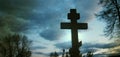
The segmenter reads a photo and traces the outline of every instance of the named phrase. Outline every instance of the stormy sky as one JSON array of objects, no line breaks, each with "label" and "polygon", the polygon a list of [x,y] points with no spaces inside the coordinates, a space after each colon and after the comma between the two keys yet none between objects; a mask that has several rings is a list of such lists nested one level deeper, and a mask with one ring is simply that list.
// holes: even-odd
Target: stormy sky
[{"label": "stormy sky", "polygon": [[[113,48],[109,51],[113,51],[116,52],[118,51],[113,49],[118,48],[120,48],[119,45],[120,44],[113,43],[113,41],[103,36],[103,32],[105,25],[106,24],[102,22],[95,17],[95,14],[102,10],[102,8],[99,4],[98,6],[98,0],[0,0],[0,36],[1,38],[5,36],[5,35],[17,33],[24,34],[31,40],[33,41],[32,49],[33,55],[32,53],[32,57],[38,57],[36,56],[43,57],[47,57],[50,53],[55,51],[57,52],[61,52],[63,48],[65,49],[69,49],[71,46],[71,31],[69,30],[64,30],[60,29],[60,23],[63,22],[69,22],[71,21],[67,19],[67,13],[69,13],[69,10],[72,9],[77,9],[77,12],[80,13],[80,20],[79,18],[78,22],[83,22],[88,23],[88,30],[78,30],[79,40],[80,42],[82,39],[83,44],[81,48],[80,49],[84,55],[87,51],[92,50],[94,50],[94,54],[99,55],[103,55],[108,52],[109,48]],[[111,54],[110,52],[109,54]]]}]

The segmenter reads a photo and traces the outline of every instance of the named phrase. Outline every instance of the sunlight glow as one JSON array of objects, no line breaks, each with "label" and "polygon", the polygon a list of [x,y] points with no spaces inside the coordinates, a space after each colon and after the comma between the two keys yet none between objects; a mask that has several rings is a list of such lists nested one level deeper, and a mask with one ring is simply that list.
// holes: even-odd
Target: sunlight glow
[{"label": "sunlight glow", "polygon": [[[71,37],[72,39],[71,34],[71,30],[67,30],[69,31],[66,31],[65,35],[63,36],[62,40],[67,41],[71,41]],[[78,35],[79,41],[84,40],[85,40],[85,37],[84,39],[83,34],[78,33]]]}]

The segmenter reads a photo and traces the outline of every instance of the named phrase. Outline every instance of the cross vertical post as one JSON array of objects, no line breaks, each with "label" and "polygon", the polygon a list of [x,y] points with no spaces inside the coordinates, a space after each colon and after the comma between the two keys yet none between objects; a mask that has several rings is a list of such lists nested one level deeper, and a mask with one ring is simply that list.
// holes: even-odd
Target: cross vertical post
[{"label": "cross vertical post", "polygon": [[[80,46],[79,47],[78,36],[78,29],[87,29],[88,28],[87,23],[77,23],[77,21],[80,17],[80,14],[78,13],[76,13],[76,9],[70,9],[70,13],[68,13],[68,19],[72,20],[71,21],[71,23],[66,23],[68,22],[64,23],[66,22],[62,23],[61,24],[61,29],[71,29],[72,41],[72,48],[70,48],[70,52],[69,50],[70,53],[70,56],[73,57],[82,57],[80,54],[79,48]],[[80,43],[81,45],[81,42]]]}]

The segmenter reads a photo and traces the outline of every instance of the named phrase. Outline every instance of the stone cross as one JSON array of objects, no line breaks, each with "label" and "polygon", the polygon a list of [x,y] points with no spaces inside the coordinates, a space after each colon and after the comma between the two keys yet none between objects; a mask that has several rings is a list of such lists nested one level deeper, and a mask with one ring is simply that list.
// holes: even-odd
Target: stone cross
[{"label": "stone cross", "polygon": [[77,23],[77,21],[80,17],[80,14],[78,13],[76,13],[76,9],[70,9],[70,13],[68,13],[68,19],[72,21],[70,23],[64,22],[65,23],[61,23],[61,29],[71,29],[72,41],[72,47],[70,52],[73,54],[69,54],[72,56],[70,57],[81,57],[80,54],[79,48],[78,35],[78,29],[87,29],[88,28],[87,23]]}]

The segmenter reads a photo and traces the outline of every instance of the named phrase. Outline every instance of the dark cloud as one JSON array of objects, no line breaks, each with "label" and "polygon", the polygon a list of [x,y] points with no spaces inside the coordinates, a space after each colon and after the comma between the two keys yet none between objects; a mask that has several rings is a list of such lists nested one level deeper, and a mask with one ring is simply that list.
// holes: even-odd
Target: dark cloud
[{"label": "dark cloud", "polygon": [[6,15],[4,16],[0,16],[0,32],[1,30],[0,35],[1,37],[7,34],[18,33],[22,31],[24,31],[28,29],[27,26],[28,24],[26,23],[30,23],[28,21],[23,19],[17,18],[14,16],[10,15]]},{"label": "dark cloud", "polygon": [[93,1],[89,0],[74,0],[74,2],[75,6],[80,14],[81,17],[79,21],[78,19],[79,22],[87,22],[93,19],[93,17],[98,8],[97,9],[98,5],[98,0],[91,0]]},{"label": "dark cloud", "polygon": [[32,1],[34,0],[0,0],[0,11],[2,11],[6,13],[11,13],[9,14],[13,13],[25,10],[28,11],[26,10],[33,8],[31,7],[35,7],[36,4],[35,4],[37,0]]},{"label": "dark cloud", "polygon": [[39,52],[32,52],[35,54],[43,54],[45,53]]},{"label": "dark cloud", "polygon": [[49,55],[49,54],[41,52],[33,52],[33,54],[42,55],[47,55],[45,56]]},{"label": "dark cloud", "polygon": [[67,49],[71,48],[71,42],[62,42],[64,43],[59,43],[55,44],[56,47],[60,49]]},{"label": "dark cloud", "polygon": [[[111,43],[104,44],[103,42],[103,44],[99,43],[82,43],[84,44],[80,47],[85,49],[88,48],[110,48],[115,47],[120,45],[113,43]],[[65,42],[61,43],[58,43],[54,45],[59,48],[63,48],[67,47],[67,48],[71,47],[71,42]]]},{"label": "dark cloud", "polygon": [[51,29],[43,30],[40,34],[40,36],[47,40],[53,41],[54,40],[58,40],[60,35],[60,32],[53,29],[56,29],[55,28]]},{"label": "dark cloud", "polygon": [[[61,1],[55,0],[57,1],[53,0],[51,1],[45,2],[42,3],[45,4],[46,4],[47,2],[49,6],[44,6],[44,9],[43,6],[40,14],[39,12],[40,16],[38,16],[42,18],[40,20],[39,18],[36,20],[34,20],[35,22],[41,24],[38,26],[42,26],[44,28],[48,27],[50,29],[47,29],[41,32],[40,35],[41,36],[46,39],[49,40],[58,40],[58,37],[57,36],[65,33],[63,32],[62,32],[58,29],[60,29],[60,24],[62,21],[63,20],[68,20],[69,23],[69,20],[67,19],[67,15],[69,12],[70,8],[76,8],[78,13],[82,14],[81,15],[81,19],[77,21],[81,22],[85,22],[89,20],[87,19],[91,20],[93,18],[94,14],[95,10],[96,11],[97,2],[98,1],[94,0],[95,3],[92,2],[94,1],[85,0],[88,2],[84,2],[84,0],[77,0],[73,1],[75,0],[67,1],[68,0]],[[89,8],[88,6],[89,3]],[[49,4],[48,2],[49,2],[50,2]],[[51,31],[48,31],[49,30]],[[54,33],[51,33],[52,32]]]},{"label": "dark cloud", "polygon": [[[61,17],[61,16],[64,11],[59,11],[63,9],[61,8],[59,10],[57,6],[61,7],[60,6],[61,4],[62,6],[63,1],[58,1],[60,0],[54,1],[56,0],[46,1],[48,2],[41,0],[19,0],[21,1],[15,0],[0,0],[0,14],[1,12],[0,17],[1,15],[0,19],[4,16],[5,18],[1,20],[1,22],[5,22],[1,24],[0,22],[0,24],[3,29],[4,27],[2,26],[10,26],[5,29],[4,30],[8,33],[18,32],[22,32],[27,30],[35,26],[38,26],[41,30],[41,28],[45,28],[52,25],[49,30],[53,29],[52,30],[52,31],[49,32],[53,32],[57,33],[55,34],[49,33],[52,34],[53,37],[57,35],[58,33],[58,31],[57,30],[53,31],[56,26],[58,27],[59,23],[60,23],[59,20],[60,20],[59,17]],[[7,17],[5,16],[10,16],[8,17],[12,19],[11,20],[8,24],[7,21],[9,21]],[[24,23],[24,21],[29,21],[29,23]],[[47,34],[44,35],[44,36],[46,35],[48,35],[49,31],[47,32],[47,29],[46,32]],[[39,33],[43,36],[43,34],[41,34],[45,32],[44,31],[41,33]],[[62,2],[60,3],[58,4],[55,3],[60,2]],[[56,7],[54,7],[55,5],[53,4],[56,4]],[[6,24],[3,24],[5,23],[6,21]],[[21,20],[22,18],[22,22]],[[54,25],[54,29],[53,27]],[[2,28],[1,30],[3,30]],[[12,24],[9,24],[10,23]],[[26,28],[27,27],[29,28]]]},{"label": "dark cloud", "polygon": [[[95,52],[99,50],[97,49],[106,49],[113,48],[120,45],[113,43],[109,43],[103,44],[105,43],[101,44],[103,43],[83,43],[83,44],[80,49],[82,53],[87,53],[89,51]],[[71,42],[62,42],[64,43],[59,43],[55,44],[56,47],[60,49],[69,49],[71,46]]]},{"label": "dark cloud", "polygon": [[[51,53],[56,53],[54,52],[49,53],[37,52],[33,52],[33,54],[41,55],[50,56]],[[63,52],[56,52],[58,55],[62,55]]]},{"label": "dark cloud", "polygon": [[91,43],[93,44],[89,43],[84,43],[86,44],[83,44],[82,48],[104,48],[102,49],[107,48],[111,48],[119,45],[114,43],[108,43],[106,44],[102,43],[104,44],[98,43],[94,43],[96,44]]},{"label": "dark cloud", "polygon": [[44,49],[47,47],[39,46],[34,46],[30,48],[33,50]]},{"label": "dark cloud", "polygon": [[92,56],[97,57],[108,57],[108,54],[95,54]]},{"label": "dark cloud", "polygon": [[[88,51],[92,51],[93,52],[97,51],[97,49],[93,49],[92,45],[91,47],[90,45],[92,44],[87,45],[89,44],[87,44],[86,43],[82,45],[80,49],[82,53],[87,53]],[[55,44],[56,47],[60,49],[67,49],[71,48],[71,42],[62,42],[64,43],[59,43]],[[96,46],[95,45],[95,47],[96,47]]]},{"label": "dark cloud", "polygon": [[[15,25],[10,23],[11,27],[8,27],[8,30],[9,28],[11,32],[9,33],[13,32],[17,32],[15,31],[19,32],[28,31],[28,30],[29,29],[35,26],[39,27],[39,29],[43,29],[45,30],[41,31],[42,32],[37,32],[44,38],[48,40],[59,40],[56,38],[60,38],[58,36],[62,34],[64,34],[59,30],[60,28],[60,22],[65,19],[67,20],[67,13],[68,13],[70,8],[77,8],[77,11],[81,13],[81,18],[82,20],[80,21],[84,21],[89,18],[86,18],[91,16],[89,13],[92,11],[93,11],[94,7],[92,7],[90,6],[94,6],[92,5],[94,4],[88,2],[90,2],[92,1],[86,2],[88,3],[91,8],[92,9],[87,9],[87,5],[84,3],[83,2],[85,1],[75,0],[77,1],[71,0],[72,1],[64,0],[65,1],[57,0],[52,0],[48,1],[40,0],[19,0],[21,1],[17,0],[0,0],[0,13],[3,13],[1,14],[0,15],[0,16],[4,16],[7,15],[11,16],[12,19],[12,16],[16,16],[13,18],[16,19],[12,22],[17,23],[21,24],[18,26],[13,26],[11,25]],[[23,19],[25,21],[30,21],[27,23],[23,23],[23,21],[18,21],[22,19]],[[86,7],[84,7],[80,6],[82,5]],[[50,29],[45,29],[44,28],[48,28]],[[7,18],[4,19],[8,20]],[[11,28],[12,26],[14,28]],[[18,19],[17,21],[15,20]],[[36,29],[35,27],[34,30]],[[32,30],[29,30],[29,32],[30,31]],[[89,10],[90,12],[88,12]],[[85,18],[83,18],[84,16]],[[27,26],[28,28],[26,28]],[[6,30],[7,32],[7,29]]]},{"label": "dark cloud", "polygon": [[120,57],[120,54],[110,54],[107,56],[112,57]]},{"label": "dark cloud", "polygon": [[[28,20],[23,17],[28,15],[25,15],[28,14],[32,9],[33,8],[34,8],[36,4],[34,3],[38,0],[35,1],[31,0],[0,0],[0,32],[1,30],[0,35],[1,36],[8,34],[15,33],[19,33],[27,30],[29,25],[28,26],[29,22]],[[25,12],[26,14],[24,14]]]},{"label": "dark cloud", "polygon": [[49,53],[38,52],[32,52],[33,54],[42,55],[49,56],[51,54]]}]

